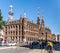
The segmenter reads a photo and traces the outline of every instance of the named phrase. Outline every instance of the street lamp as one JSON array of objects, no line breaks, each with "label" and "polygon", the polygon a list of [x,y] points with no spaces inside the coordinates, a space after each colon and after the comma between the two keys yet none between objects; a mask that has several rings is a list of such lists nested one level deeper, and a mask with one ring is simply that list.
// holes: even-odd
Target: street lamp
[{"label": "street lamp", "polygon": [[46,33],[46,45],[47,43],[47,31]]}]

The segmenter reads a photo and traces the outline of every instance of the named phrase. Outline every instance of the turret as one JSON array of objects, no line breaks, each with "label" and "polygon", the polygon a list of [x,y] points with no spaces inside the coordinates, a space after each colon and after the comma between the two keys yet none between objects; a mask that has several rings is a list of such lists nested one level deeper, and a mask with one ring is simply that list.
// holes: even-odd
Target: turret
[{"label": "turret", "polygon": [[23,21],[26,26],[27,22],[26,12],[24,12],[24,16]]},{"label": "turret", "polygon": [[22,19],[23,21],[22,15],[20,15],[20,22],[22,25]]},{"label": "turret", "polygon": [[10,5],[10,9],[8,13],[8,21],[12,21],[13,20],[13,16],[14,14],[12,10],[12,7],[14,6]]},{"label": "turret", "polygon": [[40,10],[38,8],[38,13],[37,22],[39,29],[40,27]]},{"label": "turret", "polygon": [[41,25],[42,29],[45,25],[44,24],[44,16],[42,16],[42,20]]}]

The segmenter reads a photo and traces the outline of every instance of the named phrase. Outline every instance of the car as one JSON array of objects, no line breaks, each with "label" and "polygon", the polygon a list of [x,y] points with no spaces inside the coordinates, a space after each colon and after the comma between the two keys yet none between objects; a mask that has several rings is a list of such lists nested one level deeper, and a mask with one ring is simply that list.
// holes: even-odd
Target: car
[{"label": "car", "polygon": [[9,43],[6,45],[11,46],[12,46],[12,43]]},{"label": "car", "polygon": [[40,47],[40,46],[39,42],[31,42],[33,43],[29,45],[30,47],[30,49],[39,49]]},{"label": "car", "polygon": [[9,43],[6,45],[11,46],[16,46],[16,43]]},{"label": "car", "polygon": [[16,46],[16,43],[12,43],[12,46]]}]

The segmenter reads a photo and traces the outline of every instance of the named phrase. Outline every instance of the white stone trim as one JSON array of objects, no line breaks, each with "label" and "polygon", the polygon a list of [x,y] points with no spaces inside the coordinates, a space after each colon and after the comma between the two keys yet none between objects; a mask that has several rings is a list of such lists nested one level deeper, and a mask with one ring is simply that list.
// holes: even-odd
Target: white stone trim
[{"label": "white stone trim", "polygon": [[28,30],[24,29],[26,30],[23,31],[30,31],[28,32],[39,33],[34,31]]}]

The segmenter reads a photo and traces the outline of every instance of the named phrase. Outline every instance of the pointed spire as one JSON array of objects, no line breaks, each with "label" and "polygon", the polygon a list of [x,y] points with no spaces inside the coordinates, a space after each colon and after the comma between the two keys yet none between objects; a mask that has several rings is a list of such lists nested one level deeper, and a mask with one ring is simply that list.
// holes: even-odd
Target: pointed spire
[{"label": "pointed spire", "polygon": [[22,23],[22,19],[23,19],[21,14],[20,17],[20,23]]},{"label": "pointed spire", "polygon": [[46,26],[44,24],[44,16],[42,16],[42,22],[41,23],[42,27]]},{"label": "pointed spire", "polygon": [[38,17],[40,17],[40,7],[38,7]]},{"label": "pointed spire", "polygon": [[26,18],[26,12],[24,10],[24,18]]},{"label": "pointed spire", "polygon": [[44,16],[42,16],[42,23],[44,23]]},{"label": "pointed spire", "polygon": [[42,20],[44,20],[44,13],[42,13]]},{"label": "pointed spire", "polygon": [[38,15],[37,20],[37,24],[40,25],[40,8],[38,8]]}]

